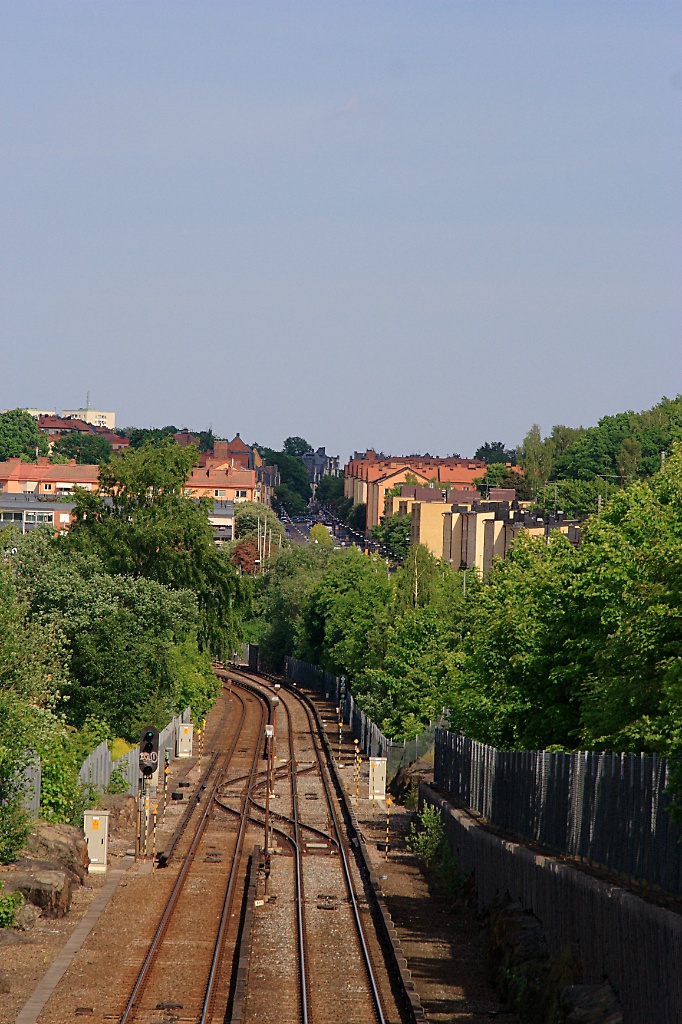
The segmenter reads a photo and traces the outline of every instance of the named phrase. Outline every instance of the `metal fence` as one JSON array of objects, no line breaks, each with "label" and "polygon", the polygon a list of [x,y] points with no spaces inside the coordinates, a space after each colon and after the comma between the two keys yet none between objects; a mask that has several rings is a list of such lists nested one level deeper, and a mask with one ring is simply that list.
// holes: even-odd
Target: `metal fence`
[{"label": "metal fence", "polygon": [[345,701],[341,702],[341,678],[312,664],[286,656],[285,661],[285,676],[304,686],[324,692],[327,699],[333,700],[337,706],[343,705],[343,719],[349,726],[352,736],[358,739],[360,747],[366,756],[387,757],[387,781],[393,778],[402,766],[406,766],[423,756],[434,747],[436,725],[432,724],[428,730],[409,741],[397,742],[388,739],[375,724],[359,707],[351,694],[347,691]]},{"label": "metal fence", "polygon": [[24,784],[23,799],[22,800],[24,808],[32,818],[37,818],[39,814],[42,773],[40,759],[38,758],[24,770],[23,774]]},{"label": "metal fence", "polygon": [[436,729],[434,781],[464,806],[499,828],[535,842],[553,851],[577,857],[592,865],[608,868],[631,879],[677,893],[682,892],[682,829],[669,817],[670,797],[664,792],[667,780],[667,762],[654,754],[631,754],[578,752],[562,754],[543,751],[501,751],[444,729]]},{"label": "metal fence", "polygon": [[[113,771],[120,771],[127,784],[126,792],[135,795],[138,790],[140,776],[139,765],[139,745],[115,761],[111,757],[107,741],[103,741],[86,758],[79,771],[79,781],[88,794],[88,799],[92,800],[109,788]],[[39,758],[23,772],[26,786],[22,804],[31,817],[38,818],[40,810],[41,780],[41,766]],[[191,711],[188,707],[181,715],[173,718],[159,734],[159,763],[163,764],[164,750],[168,750],[170,761],[175,757],[177,731],[182,723],[190,722]]]},{"label": "metal fence", "polygon": [[[111,758],[107,741],[103,741],[85,760],[79,772],[79,778],[82,785],[90,791],[90,799],[97,795],[97,791],[104,792],[109,788],[113,771],[120,771],[127,784],[127,792],[133,796],[138,792],[140,776],[139,763],[139,745],[115,761]],[[177,730],[182,723],[190,720],[190,709],[188,708],[179,716],[173,718],[159,734],[159,764],[163,765],[165,749],[169,751],[169,760],[175,758]]]}]

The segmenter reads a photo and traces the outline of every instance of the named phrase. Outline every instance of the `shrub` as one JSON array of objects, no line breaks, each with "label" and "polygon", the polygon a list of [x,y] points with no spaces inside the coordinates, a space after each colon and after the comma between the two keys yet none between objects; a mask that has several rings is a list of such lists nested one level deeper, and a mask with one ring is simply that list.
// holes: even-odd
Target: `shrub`
[{"label": "shrub", "polygon": [[417,823],[412,822],[406,842],[408,849],[418,857],[424,866],[444,887],[451,898],[455,896],[462,885],[463,879],[457,858],[452,852],[447,841],[441,814],[435,807],[425,805],[422,811],[417,814]]},{"label": "shrub", "polygon": [[128,781],[127,774],[123,766],[115,766],[112,770],[107,793],[111,795],[122,794],[128,792]]},{"label": "shrub", "polygon": [[3,893],[4,883],[0,882],[0,928],[8,928],[13,927],[16,921],[17,914],[24,902],[24,896],[19,892],[11,891]]}]

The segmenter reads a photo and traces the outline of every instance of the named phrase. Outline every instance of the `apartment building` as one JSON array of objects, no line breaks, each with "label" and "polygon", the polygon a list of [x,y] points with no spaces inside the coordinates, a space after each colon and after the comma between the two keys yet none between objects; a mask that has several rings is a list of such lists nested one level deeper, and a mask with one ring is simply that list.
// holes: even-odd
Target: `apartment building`
[{"label": "apartment building", "polygon": [[97,466],[79,465],[73,459],[67,464],[52,465],[47,457],[39,457],[36,463],[23,463],[20,458],[12,458],[0,463],[0,491],[4,494],[36,494],[47,498],[71,494],[76,486],[88,491],[97,491],[99,487],[99,470]]},{"label": "apartment building", "polygon": [[[581,540],[580,520],[568,520],[561,511],[553,514],[531,512],[522,508],[514,499],[502,498],[491,488],[491,500],[484,502],[477,500],[465,503],[411,502],[411,543],[424,545],[436,557],[450,562],[454,568],[476,567],[485,577],[492,567],[494,557],[506,558],[511,546],[520,533],[543,537],[547,542],[553,531],[560,531],[576,546]],[[410,498],[399,502],[398,514],[407,514]],[[499,495],[508,495],[510,491],[500,491]]]},{"label": "apartment building", "polygon": [[428,455],[403,457],[387,456],[369,450],[363,453],[355,452],[353,457],[344,468],[344,497],[352,499],[354,504],[366,503],[367,507],[366,526],[367,531],[377,524],[383,511],[386,492],[407,479],[416,481],[417,485],[432,486],[437,490],[450,489],[474,489],[474,479],[485,475],[486,464],[480,460],[469,460],[452,457],[442,458]]},{"label": "apartment building", "polygon": [[213,500],[237,502],[244,501],[261,501],[262,489],[255,470],[228,467],[208,466],[195,467],[186,482],[186,494],[193,497],[208,497]]},{"label": "apartment building", "polygon": [[115,423],[116,417],[115,412],[97,410],[89,408],[79,409],[62,411],[62,417],[67,419],[72,418],[79,419],[89,424],[96,426],[104,427],[111,431],[115,430]]},{"label": "apartment building", "polygon": [[23,534],[38,526],[51,525],[58,532],[65,532],[71,525],[75,503],[51,500],[32,493],[0,493],[0,527],[13,526]]}]

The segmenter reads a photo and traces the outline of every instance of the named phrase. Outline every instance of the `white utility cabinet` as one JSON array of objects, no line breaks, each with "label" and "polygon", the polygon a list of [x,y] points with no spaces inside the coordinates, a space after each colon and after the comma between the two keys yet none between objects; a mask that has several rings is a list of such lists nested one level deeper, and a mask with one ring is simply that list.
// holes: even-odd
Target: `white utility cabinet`
[{"label": "white utility cabinet", "polygon": [[375,800],[384,800],[386,796],[386,777],[387,759],[383,757],[369,757],[369,798]]},{"label": "white utility cabinet", "polygon": [[84,815],[84,830],[90,863],[88,869],[88,873],[104,873],[107,869],[108,843],[108,826],[109,810],[85,810]]},{"label": "white utility cabinet", "polygon": [[181,723],[178,727],[176,737],[176,757],[191,757],[193,744],[193,724],[189,723]]}]

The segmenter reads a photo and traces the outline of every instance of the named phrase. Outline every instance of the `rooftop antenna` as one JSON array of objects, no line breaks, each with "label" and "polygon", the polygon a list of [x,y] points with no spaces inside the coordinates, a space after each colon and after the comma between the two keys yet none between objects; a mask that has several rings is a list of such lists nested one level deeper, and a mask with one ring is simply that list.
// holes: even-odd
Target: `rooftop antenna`
[{"label": "rooftop antenna", "polygon": [[90,393],[88,389],[86,397],[86,411],[89,411],[90,397]]}]

